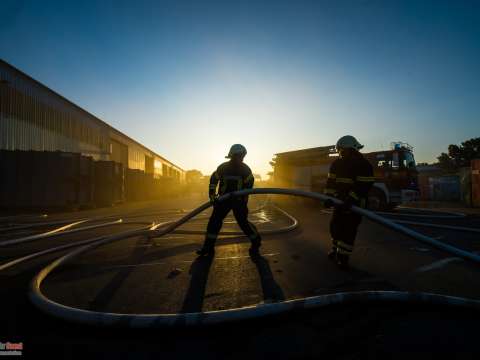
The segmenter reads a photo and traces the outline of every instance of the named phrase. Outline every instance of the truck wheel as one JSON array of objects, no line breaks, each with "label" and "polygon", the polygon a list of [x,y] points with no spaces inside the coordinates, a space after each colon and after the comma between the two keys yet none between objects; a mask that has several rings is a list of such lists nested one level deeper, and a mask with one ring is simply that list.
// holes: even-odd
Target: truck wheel
[{"label": "truck wheel", "polygon": [[387,206],[385,196],[380,190],[374,189],[369,192],[368,197],[368,204],[367,208],[370,210],[375,211],[385,210]]}]

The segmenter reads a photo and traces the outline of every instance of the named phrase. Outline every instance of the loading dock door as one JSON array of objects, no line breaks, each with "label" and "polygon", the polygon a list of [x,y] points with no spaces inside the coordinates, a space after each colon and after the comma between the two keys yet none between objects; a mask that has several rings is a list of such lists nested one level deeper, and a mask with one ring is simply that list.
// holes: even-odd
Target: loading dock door
[{"label": "loading dock door", "polygon": [[112,149],[110,160],[113,161],[123,164],[124,169],[128,168],[128,146],[120,142],[113,139],[111,139]]},{"label": "loading dock door", "polygon": [[148,174],[153,174],[154,172],[154,161],[153,157],[145,155],[145,173]]}]

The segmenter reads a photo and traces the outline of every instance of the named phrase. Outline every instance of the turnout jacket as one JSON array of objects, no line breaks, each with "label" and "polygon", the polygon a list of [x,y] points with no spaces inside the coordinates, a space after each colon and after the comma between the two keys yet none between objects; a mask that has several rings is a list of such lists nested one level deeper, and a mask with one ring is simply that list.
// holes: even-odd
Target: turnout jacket
[{"label": "turnout jacket", "polygon": [[361,153],[357,152],[353,152],[350,156],[338,158],[331,164],[329,172],[326,186],[324,193],[335,197],[343,201],[347,200],[358,206],[366,207],[366,202],[369,190],[375,181],[372,165],[365,159]]},{"label": "turnout jacket", "polygon": [[213,172],[210,178],[209,191],[209,197],[215,196],[217,186],[219,183],[219,195],[222,195],[226,193],[244,189],[249,189],[253,187],[254,179],[251,169],[243,162],[237,162],[230,161],[220,164],[216,171]]}]

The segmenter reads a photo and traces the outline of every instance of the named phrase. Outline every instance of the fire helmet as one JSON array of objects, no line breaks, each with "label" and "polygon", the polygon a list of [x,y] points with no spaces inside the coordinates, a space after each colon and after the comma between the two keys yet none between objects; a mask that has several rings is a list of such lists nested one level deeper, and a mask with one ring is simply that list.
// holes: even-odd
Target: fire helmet
[{"label": "fire helmet", "polygon": [[341,149],[345,149],[349,148],[357,150],[363,149],[361,148],[365,147],[359,143],[356,138],[350,135],[347,135],[342,137],[337,141],[336,146],[337,152]]},{"label": "fire helmet", "polygon": [[236,144],[232,145],[226,158],[230,158],[235,155],[238,155],[243,157],[247,154],[247,150],[246,149],[243,145],[239,144]]}]

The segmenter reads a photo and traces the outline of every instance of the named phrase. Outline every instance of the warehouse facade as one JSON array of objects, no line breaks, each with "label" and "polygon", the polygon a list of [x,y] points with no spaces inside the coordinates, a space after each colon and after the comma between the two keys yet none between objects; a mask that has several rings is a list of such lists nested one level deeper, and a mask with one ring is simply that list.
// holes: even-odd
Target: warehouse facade
[{"label": "warehouse facade", "polygon": [[114,161],[122,164],[125,169],[137,169],[151,175],[155,178],[168,178],[180,183],[185,183],[185,171],[179,167],[106,123],[6,62],[0,59],[0,150],[9,150],[57,151],[79,153],[85,156],[89,156],[96,160]]}]

